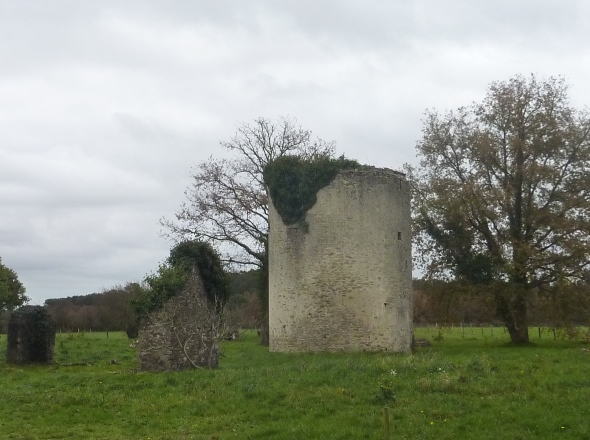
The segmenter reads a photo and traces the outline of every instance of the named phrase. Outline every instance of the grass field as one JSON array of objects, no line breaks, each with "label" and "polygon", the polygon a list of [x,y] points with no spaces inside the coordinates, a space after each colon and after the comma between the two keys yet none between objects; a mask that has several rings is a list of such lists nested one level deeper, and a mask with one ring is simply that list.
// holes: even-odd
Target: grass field
[{"label": "grass field", "polygon": [[136,353],[123,333],[99,333],[59,334],[56,341],[55,364],[50,366],[15,366],[5,364],[6,335],[0,335],[0,439],[383,439],[383,407],[389,407],[392,439],[590,439],[590,345],[577,341],[554,340],[551,332],[544,332],[539,340],[537,328],[530,330],[534,344],[528,348],[507,346],[508,339],[502,328],[468,328],[442,331],[442,340],[434,341],[439,329],[416,329],[416,336],[429,338],[433,347],[420,349],[412,355],[394,354],[277,354],[257,345],[255,333],[247,333],[240,340],[224,343],[220,369],[164,373],[137,373]]}]

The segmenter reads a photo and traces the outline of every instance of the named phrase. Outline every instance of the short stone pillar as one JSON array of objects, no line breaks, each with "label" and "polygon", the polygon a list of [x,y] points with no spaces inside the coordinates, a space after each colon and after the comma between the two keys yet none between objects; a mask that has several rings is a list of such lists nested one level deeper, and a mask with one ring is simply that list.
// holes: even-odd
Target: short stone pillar
[{"label": "short stone pillar", "polygon": [[55,343],[56,330],[56,326],[47,309],[41,306],[25,306],[13,311],[9,319],[7,339],[7,346],[6,361],[11,364],[52,363]]}]

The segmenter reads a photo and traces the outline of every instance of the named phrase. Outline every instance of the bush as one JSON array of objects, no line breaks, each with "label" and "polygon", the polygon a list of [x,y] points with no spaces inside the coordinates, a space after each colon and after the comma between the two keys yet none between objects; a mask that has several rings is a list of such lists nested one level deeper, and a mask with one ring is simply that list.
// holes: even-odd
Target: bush
[{"label": "bush", "polygon": [[132,306],[137,317],[141,318],[150,312],[161,309],[168,300],[181,292],[187,282],[192,271],[197,269],[205,290],[208,300],[220,308],[224,306],[230,295],[229,280],[223,269],[221,261],[216,251],[207,243],[196,241],[183,241],[172,248],[167,262],[159,267],[157,274],[148,276],[145,281],[149,288],[144,291],[132,300]]}]

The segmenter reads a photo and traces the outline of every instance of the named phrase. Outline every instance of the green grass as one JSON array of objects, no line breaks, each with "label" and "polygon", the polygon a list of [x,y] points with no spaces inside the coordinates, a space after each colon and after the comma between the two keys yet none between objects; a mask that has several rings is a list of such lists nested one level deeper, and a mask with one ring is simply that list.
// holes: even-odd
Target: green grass
[{"label": "green grass", "polygon": [[6,336],[0,335],[0,438],[15,439],[377,439],[383,439],[383,407],[389,407],[393,439],[590,439],[590,346],[578,341],[554,340],[551,332],[545,331],[539,341],[536,329],[530,329],[534,344],[529,347],[511,347],[502,328],[488,329],[445,329],[440,340],[438,329],[416,329],[416,337],[427,337],[434,345],[411,354],[277,354],[257,345],[255,333],[248,333],[241,340],[224,343],[220,369],[162,373],[137,372],[136,353],[123,333],[101,333],[59,334],[56,341],[55,364],[48,366],[8,366],[4,359]]}]

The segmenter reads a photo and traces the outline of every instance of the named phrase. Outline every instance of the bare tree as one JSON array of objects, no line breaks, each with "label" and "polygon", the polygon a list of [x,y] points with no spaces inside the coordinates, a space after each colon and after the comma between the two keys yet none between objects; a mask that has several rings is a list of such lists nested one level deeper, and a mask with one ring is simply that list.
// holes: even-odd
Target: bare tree
[{"label": "bare tree", "polygon": [[268,344],[267,242],[268,230],[268,198],[263,179],[263,170],[268,163],[281,156],[294,155],[306,158],[334,156],[335,142],[326,142],[320,139],[313,140],[311,132],[300,127],[294,119],[281,118],[276,122],[263,118],[258,118],[251,124],[241,124],[235,134],[228,142],[220,142],[221,147],[234,155],[230,159],[211,158],[198,164],[192,174],[193,184],[185,191],[186,199],[177,213],[175,220],[161,219],[161,224],[166,230],[166,235],[176,240],[204,240],[216,247],[225,263],[231,266],[255,266],[263,273],[260,288],[261,304],[266,311],[261,331],[261,343]]}]

